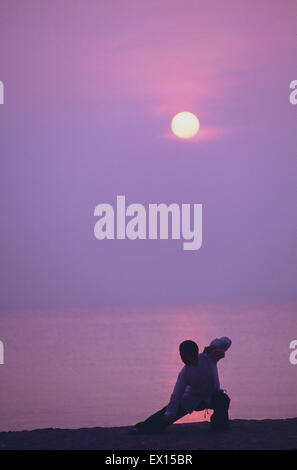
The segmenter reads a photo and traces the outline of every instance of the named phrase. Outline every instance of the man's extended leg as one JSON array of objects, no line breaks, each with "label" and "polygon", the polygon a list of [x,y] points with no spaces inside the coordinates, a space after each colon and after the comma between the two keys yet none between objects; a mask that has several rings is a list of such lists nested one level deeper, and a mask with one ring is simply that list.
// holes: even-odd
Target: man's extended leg
[{"label": "man's extended leg", "polygon": [[[167,406],[166,406],[160,410],[145,420],[145,421],[137,423],[136,426],[135,426],[140,433],[153,433],[160,432],[166,428],[170,423],[165,423],[161,421],[161,418],[164,414],[167,408]],[[172,423],[176,421],[187,414],[189,412],[185,411],[182,407],[179,407],[176,418],[172,422]]]},{"label": "man's extended leg", "polygon": [[219,390],[213,393],[210,409],[211,408],[215,411],[211,417],[211,429],[214,431],[223,431],[229,429],[229,419],[228,412],[230,401],[231,401],[228,395],[222,390]]}]

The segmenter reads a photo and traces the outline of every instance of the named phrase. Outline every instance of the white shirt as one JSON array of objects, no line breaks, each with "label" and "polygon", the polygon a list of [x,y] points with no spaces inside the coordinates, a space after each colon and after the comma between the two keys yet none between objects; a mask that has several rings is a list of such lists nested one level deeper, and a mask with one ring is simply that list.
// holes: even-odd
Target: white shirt
[{"label": "white shirt", "polygon": [[225,352],[231,345],[231,340],[225,336],[221,338],[217,338],[210,343],[210,346],[214,346],[214,350],[208,353],[202,353],[198,354],[198,362],[197,366],[191,365],[185,365],[179,373],[175,386],[165,413],[165,415],[176,418],[178,408],[180,404],[183,409],[191,414],[199,405],[203,400],[206,404],[206,406],[210,406],[211,399],[213,392],[220,389],[217,365],[218,360],[223,357]]}]

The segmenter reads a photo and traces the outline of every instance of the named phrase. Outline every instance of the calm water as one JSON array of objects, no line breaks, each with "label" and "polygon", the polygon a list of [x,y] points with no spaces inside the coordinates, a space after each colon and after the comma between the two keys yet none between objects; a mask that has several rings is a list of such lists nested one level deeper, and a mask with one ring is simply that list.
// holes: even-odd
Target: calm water
[{"label": "calm water", "polygon": [[[221,385],[232,398],[230,412],[232,418],[282,418],[297,416],[297,367],[289,363],[289,342],[297,338],[297,305],[275,305],[208,305],[141,307],[106,307],[96,311],[35,312],[1,313],[0,328],[0,337],[5,347],[5,364],[0,366],[0,430],[30,429],[48,427],[79,427],[128,425],[146,417],[167,403],[178,372],[182,366],[178,354],[178,343],[185,339],[197,340],[201,351],[214,337],[229,336],[233,343],[225,358],[219,364]],[[204,411],[190,415],[181,421],[204,420]]]}]

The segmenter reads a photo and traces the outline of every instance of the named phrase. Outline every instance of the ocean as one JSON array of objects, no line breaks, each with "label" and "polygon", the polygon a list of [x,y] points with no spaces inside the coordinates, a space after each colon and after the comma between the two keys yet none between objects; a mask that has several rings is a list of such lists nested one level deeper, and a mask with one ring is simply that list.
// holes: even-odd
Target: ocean
[{"label": "ocean", "polygon": [[[0,312],[0,339],[4,346],[4,364],[0,365],[0,431],[57,427],[66,428],[127,426],[144,419],[168,403],[178,373],[183,365],[179,359],[178,346],[182,340],[191,339],[198,343],[200,351],[215,337],[229,336],[233,344],[218,365],[221,386],[231,398],[230,419],[242,418],[247,419],[288,418],[297,416],[297,366],[290,363],[290,342],[297,338],[297,304],[199,304],[193,305],[122,306],[104,306],[99,309],[87,310]],[[200,421],[210,418],[204,410],[184,417],[180,422]]]}]

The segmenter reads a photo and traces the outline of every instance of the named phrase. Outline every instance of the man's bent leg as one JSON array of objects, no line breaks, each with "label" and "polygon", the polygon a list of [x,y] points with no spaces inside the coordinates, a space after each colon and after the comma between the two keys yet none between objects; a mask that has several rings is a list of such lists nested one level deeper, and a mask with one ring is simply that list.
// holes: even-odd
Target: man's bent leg
[{"label": "man's bent leg", "polygon": [[144,421],[137,423],[135,427],[141,432],[149,432],[154,430],[160,423],[160,419],[163,415],[165,412],[167,407],[166,406],[160,410],[152,415]]},{"label": "man's bent leg", "polygon": [[211,417],[211,429],[215,431],[221,431],[229,429],[229,419],[228,412],[230,401],[231,401],[228,395],[221,390],[219,390],[213,393],[211,404],[211,408],[215,411]]},{"label": "man's bent leg", "polygon": [[167,406],[166,406],[160,410],[145,420],[145,421],[137,423],[136,426],[139,432],[148,433],[153,433],[160,432],[166,428],[169,425],[178,420],[182,417],[186,415],[188,412],[186,411],[180,406],[178,410],[177,415],[171,423],[164,423],[161,419],[165,412],[167,408]]}]

